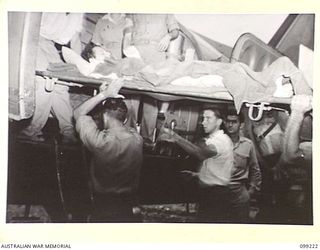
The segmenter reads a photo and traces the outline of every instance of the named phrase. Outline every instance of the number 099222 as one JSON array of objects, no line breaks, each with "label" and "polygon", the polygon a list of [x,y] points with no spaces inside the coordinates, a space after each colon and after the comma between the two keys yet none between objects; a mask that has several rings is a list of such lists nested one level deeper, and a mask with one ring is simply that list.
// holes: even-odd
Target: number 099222
[{"label": "number 099222", "polygon": [[299,244],[300,248],[307,249],[317,249],[318,248],[318,244],[300,244],[300,246]]}]

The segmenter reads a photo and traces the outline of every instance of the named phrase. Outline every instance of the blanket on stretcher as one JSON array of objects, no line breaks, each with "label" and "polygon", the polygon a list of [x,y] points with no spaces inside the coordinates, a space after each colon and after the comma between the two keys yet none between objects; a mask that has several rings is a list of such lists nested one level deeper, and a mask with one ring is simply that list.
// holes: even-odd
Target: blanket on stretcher
[{"label": "blanket on stretcher", "polygon": [[[135,58],[129,58],[121,59],[116,63],[111,64],[106,63],[98,64],[92,75],[102,80],[110,78],[110,74],[115,73],[117,77],[132,76],[132,81],[127,81],[125,87],[164,92],[169,94],[173,93],[190,94],[211,98],[215,98],[230,99],[231,94],[238,112],[244,102],[254,103],[259,102],[269,102],[274,97],[289,97],[293,94],[312,94],[312,90],[307,83],[301,71],[286,57],[280,57],[261,72],[256,72],[251,69],[245,64],[239,62],[235,63],[225,63],[209,61],[189,61],[181,62],[177,60],[171,59],[152,65],[144,65]],[[283,79],[287,79],[293,88],[293,93],[276,96],[277,91],[283,87]],[[215,76],[210,78],[206,77],[206,83],[198,86],[191,81],[186,81],[183,83],[187,76],[193,79],[199,79],[205,76]],[[50,65],[48,71],[56,71],[58,65]],[[181,79],[178,84],[176,84],[178,79]],[[68,70],[63,73],[68,74]]]}]

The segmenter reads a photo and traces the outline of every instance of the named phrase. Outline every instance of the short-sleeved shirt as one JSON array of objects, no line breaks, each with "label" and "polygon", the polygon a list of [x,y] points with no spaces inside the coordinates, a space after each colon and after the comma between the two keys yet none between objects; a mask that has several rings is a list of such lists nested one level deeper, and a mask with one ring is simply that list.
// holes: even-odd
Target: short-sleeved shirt
[{"label": "short-sleeved shirt", "polygon": [[44,12],[42,15],[40,30],[40,35],[45,38],[53,41],[59,44],[64,45],[70,42],[70,41],[77,32],[81,32],[83,19],[83,14],[79,13],[50,13]]},{"label": "short-sleeved shirt", "polygon": [[154,43],[158,44],[163,37],[170,32],[175,29],[179,29],[179,26],[176,20],[172,14],[129,14],[128,16],[132,21],[133,24],[132,29],[132,44],[135,45]]},{"label": "short-sleeved shirt", "polygon": [[229,136],[225,134],[222,130],[218,130],[205,139],[205,142],[208,147],[212,146],[216,149],[217,153],[216,155],[205,160],[203,162],[200,168],[199,175],[200,182],[208,186],[213,186],[217,185],[221,186],[225,186],[229,184],[234,165],[233,148],[233,144]]},{"label": "short-sleeved shirt", "polygon": [[255,148],[252,141],[250,139],[240,136],[239,141],[234,144],[234,150],[233,148],[234,154],[235,166],[232,175],[230,184],[236,184],[243,183],[248,184],[255,189],[258,190],[260,189],[261,181],[261,173],[256,154]]},{"label": "short-sleeved shirt", "polygon": [[112,54],[112,56],[116,58],[116,59],[120,59],[122,56],[122,43],[124,32],[125,29],[131,26],[131,22],[130,22],[124,17],[119,20],[116,22],[112,22],[109,18],[103,17],[97,22],[95,29],[92,39],[92,42],[97,45],[101,45],[104,49]]},{"label": "short-sleeved shirt", "polygon": [[142,149],[143,141],[141,136],[133,129],[123,126],[100,131],[91,116],[80,116],[76,123],[76,129],[79,134],[81,140],[86,147],[92,154],[92,159],[90,172],[94,191],[98,193],[117,194],[131,193],[135,192],[138,186],[139,178],[143,155],[142,154]]},{"label": "short-sleeved shirt", "polygon": [[158,45],[162,38],[170,32],[175,29],[179,29],[179,26],[173,15],[167,14],[129,14],[127,18],[130,18],[132,22],[131,35],[131,44],[135,46],[139,52],[142,59],[146,64],[151,64],[160,62],[166,60],[167,55],[166,51],[159,51]]}]

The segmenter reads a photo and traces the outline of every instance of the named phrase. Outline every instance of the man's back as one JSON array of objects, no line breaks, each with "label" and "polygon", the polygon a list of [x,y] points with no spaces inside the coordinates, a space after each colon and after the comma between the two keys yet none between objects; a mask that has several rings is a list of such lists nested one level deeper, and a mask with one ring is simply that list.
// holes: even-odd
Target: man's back
[{"label": "man's back", "polygon": [[136,190],[138,184],[143,155],[142,154],[143,141],[141,136],[133,129],[124,126],[112,128],[105,130],[99,131],[94,121],[88,116],[83,116],[77,123],[77,127],[80,137],[84,144],[92,154],[91,170],[91,174],[94,190],[99,193],[130,193]]}]

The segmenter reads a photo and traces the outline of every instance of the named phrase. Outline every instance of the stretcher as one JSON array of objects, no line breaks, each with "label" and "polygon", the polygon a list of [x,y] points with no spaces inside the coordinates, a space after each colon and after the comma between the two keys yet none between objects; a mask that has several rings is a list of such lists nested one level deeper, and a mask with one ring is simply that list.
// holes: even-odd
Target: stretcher
[{"label": "stretcher", "polygon": [[[206,102],[232,102],[232,97],[225,87],[213,87],[200,89],[196,87],[188,87],[168,85],[166,86],[154,86],[143,81],[134,78],[129,80],[127,79],[124,80],[124,85],[120,92],[123,94],[141,94],[150,96],[161,101],[172,101],[184,99]],[[47,78],[48,84],[59,84],[71,86],[89,86],[98,89],[103,82],[111,83],[111,79],[98,79],[87,77],[82,75],[76,70],[71,71],[60,72],[42,71],[36,71],[36,75]]]},{"label": "stretcher", "polygon": [[[202,87],[169,85],[159,86],[154,86],[138,78],[131,77],[124,80],[124,86],[121,91],[122,94],[130,94],[147,95],[161,101],[191,100],[195,101],[213,103],[233,103],[233,98],[227,88],[219,86]],[[252,69],[256,71],[261,71],[282,55],[274,49],[270,47],[250,33],[246,33],[239,38],[234,47],[231,56],[230,63],[241,62],[245,63]],[[74,86],[87,86],[98,89],[103,82],[111,82],[111,80],[102,78],[98,79],[82,75],[76,68],[70,70],[44,71],[36,71],[36,75],[47,78],[48,86],[55,84],[62,84]],[[267,96],[263,99],[256,103],[246,103],[249,112],[248,115],[253,120],[259,120],[262,116],[264,111],[269,111],[273,109],[282,110],[283,105],[289,105],[291,98],[284,98]],[[257,115],[253,116],[257,108]]]}]

